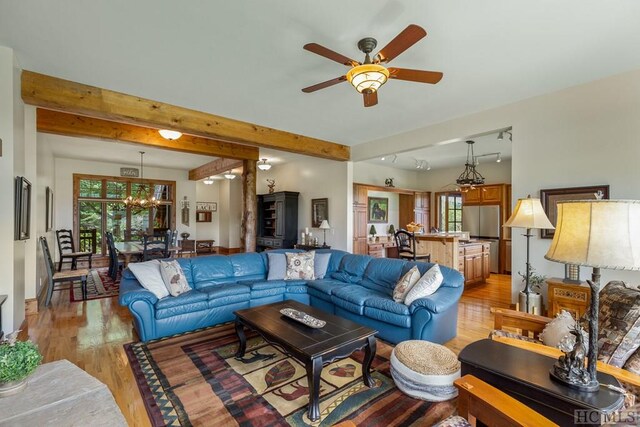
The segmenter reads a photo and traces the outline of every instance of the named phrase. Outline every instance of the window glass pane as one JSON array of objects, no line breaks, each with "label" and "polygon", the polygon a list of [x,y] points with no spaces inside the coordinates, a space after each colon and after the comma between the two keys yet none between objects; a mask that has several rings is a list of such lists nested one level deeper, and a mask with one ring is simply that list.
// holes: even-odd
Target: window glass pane
[{"label": "window glass pane", "polygon": [[455,221],[457,222],[461,222],[462,218],[462,212],[460,210],[456,210],[455,213]]},{"label": "window glass pane", "polygon": [[102,198],[102,180],[80,179],[80,187],[79,196],[85,198],[83,197],[90,198]]},{"label": "window glass pane", "polygon": [[441,195],[440,197],[439,204],[438,223],[439,227],[441,228],[445,228],[446,222],[446,204],[447,200],[446,195]]},{"label": "window glass pane", "polygon": [[107,227],[107,231],[111,231],[114,237],[114,241],[120,242],[125,240],[126,222],[126,208],[123,203],[113,202],[108,202],[106,205]]},{"label": "window glass pane", "polygon": [[462,231],[462,227],[461,223],[457,222],[456,224],[455,222],[455,226],[453,230],[454,231]]},{"label": "window glass pane", "polygon": [[106,196],[107,198],[122,199],[126,198],[126,193],[127,183],[125,182],[111,181],[107,181],[106,185],[107,187]]},{"label": "window glass pane", "polygon": [[[83,201],[78,203],[79,227],[79,231],[86,230],[96,229],[96,252],[101,254],[102,223],[102,202],[95,202]],[[90,243],[83,239],[82,245],[86,245]],[[76,250],[82,251],[86,248],[77,248]]]},{"label": "window glass pane", "polygon": [[140,195],[144,197],[148,197],[150,194],[150,187],[148,184],[132,183],[131,186],[131,195],[135,196]]},{"label": "window glass pane", "polygon": [[457,209],[461,209],[462,207],[462,197],[459,195],[457,195],[452,197],[456,198],[455,199],[455,205]]},{"label": "window glass pane", "polygon": [[142,240],[143,234],[153,232],[149,228],[149,208],[144,208],[132,207],[131,211],[130,240]]},{"label": "window glass pane", "polygon": [[157,234],[159,232],[163,232],[169,229],[171,224],[171,205],[159,205],[154,211],[154,220],[153,222],[154,234]]},{"label": "window glass pane", "polygon": [[154,188],[154,196],[159,200],[170,200],[171,192],[171,186],[169,185],[164,185],[156,184]]}]

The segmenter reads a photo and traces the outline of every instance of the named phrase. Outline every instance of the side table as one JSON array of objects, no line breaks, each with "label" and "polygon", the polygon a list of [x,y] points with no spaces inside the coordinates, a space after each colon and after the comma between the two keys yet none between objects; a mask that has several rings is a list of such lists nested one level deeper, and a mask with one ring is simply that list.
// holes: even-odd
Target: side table
[{"label": "side table", "polygon": [[19,393],[0,399],[0,425],[20,425],[24,426],[61,425],[93,426],[97,425],[110,426],[127,426],[126,421],[107,386],[67,360],[60,360],[39,366],[33,374],[29,377],[27,387]]},{"label": "side table", "polygon": [[[623,395],[602,386],[597,392],[587,393],[573,389],[551,379],[549,372],[556,359],[488,339],[484,339],[470,344],[459,353],[462,375],[471,374],[501,390],[560,425],[574,425],[575,410],[595,411],[601,414],[609,414],[621,408],[624,400]],[[613,376],[599,372],[598,377],[599,382],[620,387],[620,383]],[[583,425],[601,425],[587,423]]]},{"label": "side table", "polygon": [[554,317],[563,310],[570,312],[577,320],[587,311],[590,304],[591,294],[591,290],[585,281],[578,284],[565,283],[561,278],[551,278],[546,280],[548,287],[548,317]]}]

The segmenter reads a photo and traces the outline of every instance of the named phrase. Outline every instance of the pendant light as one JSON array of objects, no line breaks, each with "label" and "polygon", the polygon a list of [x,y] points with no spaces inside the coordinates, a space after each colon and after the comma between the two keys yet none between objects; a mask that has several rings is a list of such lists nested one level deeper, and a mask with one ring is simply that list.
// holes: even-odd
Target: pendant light
[{"label": "pendant light", "polygon": [[473,148],[474,141],[465,141],[468,145],[467,152],[467,157],[464,170],[457,179],[456,182],[460,187],[472,187],[472,188],[476,185],[480,185],[484,184],[485,180],[483,176],[476,170],[475,158]]},{"label": "pendant light", "polygon": [[257,165],[258,169],[265,171],[271,169],[272,165],[268,163],[266,158],[263,158]]},{"label": "pendant light", "polygon": [[213,177],[208,177],[204,179],[203,182],[206,185],[212,185],[214,182],[212,178]]},{"label": "pendant light", "polygon": [[147,187],[144,184],[143,156],[146,152],[140,151],[140,177],[138,189],[135,195],[131,194],[122,201],[127,206],[145,208],[149,207],[150,208],[156,207],[160,204],[160,200],[156,199],[154,195],[148,193]]}]

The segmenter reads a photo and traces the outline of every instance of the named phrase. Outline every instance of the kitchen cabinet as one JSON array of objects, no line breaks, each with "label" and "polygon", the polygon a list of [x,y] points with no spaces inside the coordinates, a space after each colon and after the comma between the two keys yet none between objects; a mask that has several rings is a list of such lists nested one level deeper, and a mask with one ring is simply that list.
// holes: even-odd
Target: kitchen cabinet
[{"label": "kitchen cabinet", "polygon": [[424,231],[428,233],[430,226],[430,204],[431,192],[416,192],[414,195],[414,222],[420,224],[424,225]]},{"label": "kitchen cabinet", "polygon": [[462,193],[462,199],[463,205],[493,204],[501,204],[504,200],[506,203],[505,184],[497,184],[495,185],[481,185]]},{"label": "kitchen cabinet", "polygon": [[465,285],[484,283],[490,274],[490,243],[481,242],[462,244],[459,248],[459,267],[465,278]]}]

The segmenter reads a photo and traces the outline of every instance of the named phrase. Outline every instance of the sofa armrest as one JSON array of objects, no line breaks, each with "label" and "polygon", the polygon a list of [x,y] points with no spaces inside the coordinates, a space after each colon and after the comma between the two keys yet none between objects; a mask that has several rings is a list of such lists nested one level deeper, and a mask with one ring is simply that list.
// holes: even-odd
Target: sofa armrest
[{"label": "sofa armrest", "polygon": [[505,327],[515,328],[521,330],[521,334],[525,336],[529,336],[529,332],[533,333],[533,338],[538,339],[538,335],[542,332],[548,322],[549,322],[553,319],[547,317],[536,315],[509,309],[492,307],[490,310],[494,315],[494,328],[499,330]]},{"label": "sofa armrest", "polygon": [[442,313],[452,306],[457,305],[463,291],[462,287],[455,288],[449,287],[440,287],[435,293],[427,297],[417,299],[410,305],[409,310],[411,314],[415,313],[418,309],[426,309],[434,313]]},{"label": "sofa armrest", "polygon": [[471,416],[488,425],[539,426],[555,426],[555,424],[529,407],[503,392],[479,379],[471,375],[467,375],[454,381],[454,384],[459,391],[458,402],[458,414],[467,419]]},{"label": "sofa armrest", "polygon": [[128,306],[136,300],[145,300],[153,306],[159,299],[151,292],[144,288],[134,279],[123,279],[120,284],[119,295],[119,304],[122,306]]}]

